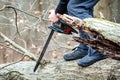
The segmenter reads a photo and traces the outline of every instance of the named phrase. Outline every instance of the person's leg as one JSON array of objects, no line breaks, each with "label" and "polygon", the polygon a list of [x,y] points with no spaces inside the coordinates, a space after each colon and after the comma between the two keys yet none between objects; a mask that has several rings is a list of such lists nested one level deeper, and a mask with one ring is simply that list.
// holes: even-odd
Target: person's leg
[{"label": "person's leg", "polygon": [[[106,58],[106,56],[92,48],[93,47],[89,46],[88,53],[87,55],[79,60],[78,63],[79,66],[86,67],[93,64],[94,63],[100,60],[102,60]],[[88,35],[92,38],[94,37],[92,35]]]},{"label": "person's leg", "polygon": [[[83,57],[88,54],[88,46],[86,44],[80,43],[76,50],[70,53],[66,54],[63,56],[66,61],[74,60],[79,59]],[[76,17],[83,19],[86,18],[92,18],[93,16],[92,11],[93,13],[93,10],[89,10],[92,12],[87,13],[83,13]],[[79,32],[80,35],[78,35],[82,38],[89,39],[93,37],[93,36],[88,35],[88,34],[81,30]]]}]

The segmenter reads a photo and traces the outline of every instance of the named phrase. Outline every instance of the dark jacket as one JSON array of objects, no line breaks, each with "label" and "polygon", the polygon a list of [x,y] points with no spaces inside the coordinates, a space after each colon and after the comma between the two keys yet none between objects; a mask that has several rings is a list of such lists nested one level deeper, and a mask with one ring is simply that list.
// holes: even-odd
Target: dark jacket
[{"label": "dark jacket", "polygon": [[55,13],[59,13],[62,14],[66,13],[72,16],[75,16],[81,19],[93,17],[93,9],[95,5],[99,0],[60,0],[55,12]]}]

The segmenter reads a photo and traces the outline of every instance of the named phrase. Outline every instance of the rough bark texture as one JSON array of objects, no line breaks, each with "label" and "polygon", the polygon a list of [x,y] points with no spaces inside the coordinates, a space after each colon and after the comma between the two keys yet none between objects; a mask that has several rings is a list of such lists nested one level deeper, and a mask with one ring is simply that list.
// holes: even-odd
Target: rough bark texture
[{"label": "rough bark texture", "polygon": [[[35,63],[36,62],[22,62],[12,65],[0,70],[0,80],[120,80],[120,65],[119,61],[111,59],[106,59],[98,62],[88,67],[84,68],[81,67],[77,65],[77,61],[76,60],[74,61],[67,61],[69,62],[62,60],[64,59],[54,59],[56,60],[51,60],[51,62],[47,64],[43,67],[39,68],[37,72],[34,73],[33,70]],[[0,68],[3,66],[7,65],[5,64],[4,64],[0,66]]]},{"label": "rough bark texture", "polygon": [[84,20],[85,24],[84,27],[85,27],[91,30],[92,31],[98,32],[97,33],[102,35],[104,38],[105,39],[112,41],[118,45],[120,46],[120,24],[114,23],[106,20],[100,19],[88,18],[90,19],[86,19]]},{"label": "rough bark texture", "polygon": [[58,16],[70,25],[80,30],[82,30],[89,34],[95,35],[94,36],[94,38],[92,39],[84,39],[77,37],[72,37],[78,42],[88,44],[92,46],[92,47],[96,49],[102,53],[106,54],[110,57],[114,58],[115,59],[119,59],[120,61],[120,24],[114,23],[106,20],[100,19],[91,18],[85,19],[82,21],[75,17],[70,16],[66,15],[58,15]]}]

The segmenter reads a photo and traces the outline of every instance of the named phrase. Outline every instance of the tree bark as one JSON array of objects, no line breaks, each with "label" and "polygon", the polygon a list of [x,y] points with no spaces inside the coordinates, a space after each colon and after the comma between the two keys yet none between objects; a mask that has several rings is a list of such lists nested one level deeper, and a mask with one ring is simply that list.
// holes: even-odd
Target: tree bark
[{"label": "tree bark", "polygon": [[103,53],[109,57],[120,60],[120,24],[112,22],[106,20],[100,19],[91,18],[85,19],[82,21],[79,19],[78,18],[67,15],[60,15],[58,14],[59,17],[67,23],[73,27],[78,29],[81,30],[85,31],[86,33],[94,35],[94,38],[92,39],[85,39],[77,37],[73,37],[75,41],[82,43],[88,44],[89,45],[96,49],[100,52]]},{"label": "tree bark", "polygon": [[[49,64],[48,62],[44,67],[39,67],[37,71],[34,74],[33,70],[35,63],[36,62],[20,62],[9,66],[0,70],[0,80],[120,80],[120,65],[119,61],[111,59],[108,59],[102,60],[88,67],[82,67],[78,66],[76,62],[77,62],[76,60],[72,61],[69,61],[67,62],[62,59],[54,59],[56,60],[51,60]],[[6,65],[7,64],[2,64],[4,65],[0,65],[0,68]]]}]

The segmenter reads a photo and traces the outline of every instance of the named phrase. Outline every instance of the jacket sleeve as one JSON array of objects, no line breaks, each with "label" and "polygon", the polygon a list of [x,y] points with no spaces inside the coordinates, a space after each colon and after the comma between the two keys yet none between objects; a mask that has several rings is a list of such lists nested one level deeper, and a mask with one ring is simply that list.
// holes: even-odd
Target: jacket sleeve
[{"label": "jacket sleeve", "polygon": [[55,11],[55,13],[63,14],[67,12],[67,5],[69,1],[70,0],[60,0]]}]

